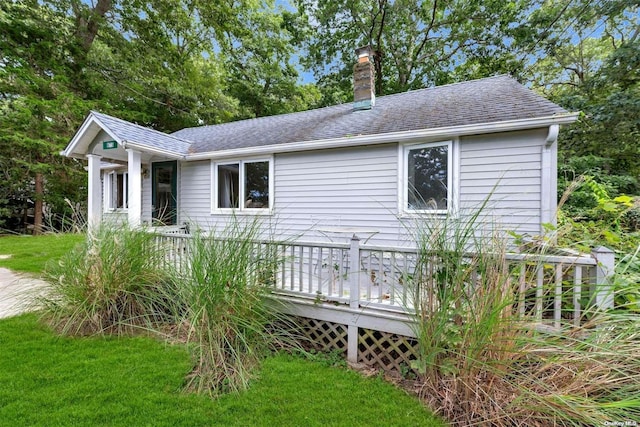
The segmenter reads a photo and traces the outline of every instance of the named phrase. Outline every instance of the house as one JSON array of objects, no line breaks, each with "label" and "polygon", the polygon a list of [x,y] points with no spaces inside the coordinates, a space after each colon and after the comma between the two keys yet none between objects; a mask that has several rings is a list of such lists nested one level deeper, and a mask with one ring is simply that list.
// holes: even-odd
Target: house
[{"label": "house", "polygon": [[280,234],[323,240],[357,232],[374,244],[401,245],[414,218],[426,214],[462,214],[490,197],[487,212],[502,228],[535,235],[543,232],[543,224],[555,221],[556,197],[557,138],[560,126],[578,118],[505,75],[379,97],[373,93],[373,71],[369,49],[359,49],[354,75],[354,102],[301,112],[184,129],[169,135],[97,112],[91,112],[62,154],[88,160],[88,215],[91,225],[106,219],[127,221],[131,224],[154,223],[177,225],[188,223],[208,230],[222,225],[230,216],[263,215]]}]

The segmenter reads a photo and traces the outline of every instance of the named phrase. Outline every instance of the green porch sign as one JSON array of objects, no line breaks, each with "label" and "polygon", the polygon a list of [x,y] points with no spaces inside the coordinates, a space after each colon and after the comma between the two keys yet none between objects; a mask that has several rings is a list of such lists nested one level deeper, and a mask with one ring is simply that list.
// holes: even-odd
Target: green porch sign
[{"label": "green porch sign", "polygon": [[104,150],[117,148],[117,141],[113,140],[109,140],[111,141],[103,141],[102,145]]}]

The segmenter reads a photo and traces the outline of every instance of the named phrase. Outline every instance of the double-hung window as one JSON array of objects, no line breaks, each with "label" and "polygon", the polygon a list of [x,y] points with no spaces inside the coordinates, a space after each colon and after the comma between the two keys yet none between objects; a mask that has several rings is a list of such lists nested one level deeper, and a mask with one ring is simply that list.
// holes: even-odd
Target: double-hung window
[{"label": "double-hung window", "polygon": [[402,160],[404,168],[402,210],[408,213],[414,212],[445,213],[449,212],[452,207],[453,199],[453,145],[451,141],[413,145],[406,145],[402,147]]},{"label": "double-hung window", "polygon": [[212,210],[217,211],[227,209],[235,209],[241,211],[266,212],[272,207],[273,197],[272,161],[268,158],[258,160],[245,160],[226,162],[212,163],[212,172],[213,178]]},{"label": "double-hung window", "polygon": [[121,171],[113,171],[106,174],[105,187],[105,206],[108,210],[125,209],[128,207],[128,173]]}]

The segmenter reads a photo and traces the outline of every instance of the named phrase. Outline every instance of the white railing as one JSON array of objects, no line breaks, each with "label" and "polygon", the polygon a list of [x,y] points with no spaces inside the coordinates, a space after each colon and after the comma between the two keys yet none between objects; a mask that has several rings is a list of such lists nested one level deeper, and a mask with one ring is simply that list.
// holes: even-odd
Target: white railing
[{"label": "white railing", "polygon": [[[256,242],[256,252],[266,250],[277,257],[277,265],[272,273],[273,288],[276,293],[312,299],[318,302],[330,302],[347,305],[353,308],[372,308],[403,312],[412,311],[413,303],[412,287],[407,285],[415,276],[418,265],[424,266],[424,254],[418,254],[415,249],[383,247],[361,245],[359,239],[353,238],[348,244],[307,242]],[[592,254],[560,256],[510,253],[505,258],[510,274],[510,279],[517,289],[517,303],[514,309],[522,315],[530,315],[539,321],[558,326],[564,322],[580,323],[586,306],[591,303],[608,309],[614,305],[610,281],[614,266],[614,253],[608,249],[601,247],[595,249]],[[156,242],[166,253],[165,262],[178,269],[186,267],[189,235],[180,234],[157,234]],[[435,253],[434,262],[428,261],[432,272],[438,269]]]},{"label": "white railing", "polygon": [[277,253],[281,260],[276,276],[275,288],[279,291],[286,293],[293,293],[319,299],[348,303],[351,289],[349,284],[351,269],[349,249],[349,245],[328,243],[276,243]]}]

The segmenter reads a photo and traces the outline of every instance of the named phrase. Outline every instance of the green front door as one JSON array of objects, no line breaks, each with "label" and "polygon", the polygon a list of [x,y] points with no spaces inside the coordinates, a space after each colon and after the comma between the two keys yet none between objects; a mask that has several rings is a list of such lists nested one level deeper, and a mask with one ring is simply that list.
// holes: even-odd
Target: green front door
[{"label": "green front door", "polygon": [[154,225],[175,225],[177,222],[177,161],[170,161],[166,162],[160,162],[152,163],[152,215]]}]

